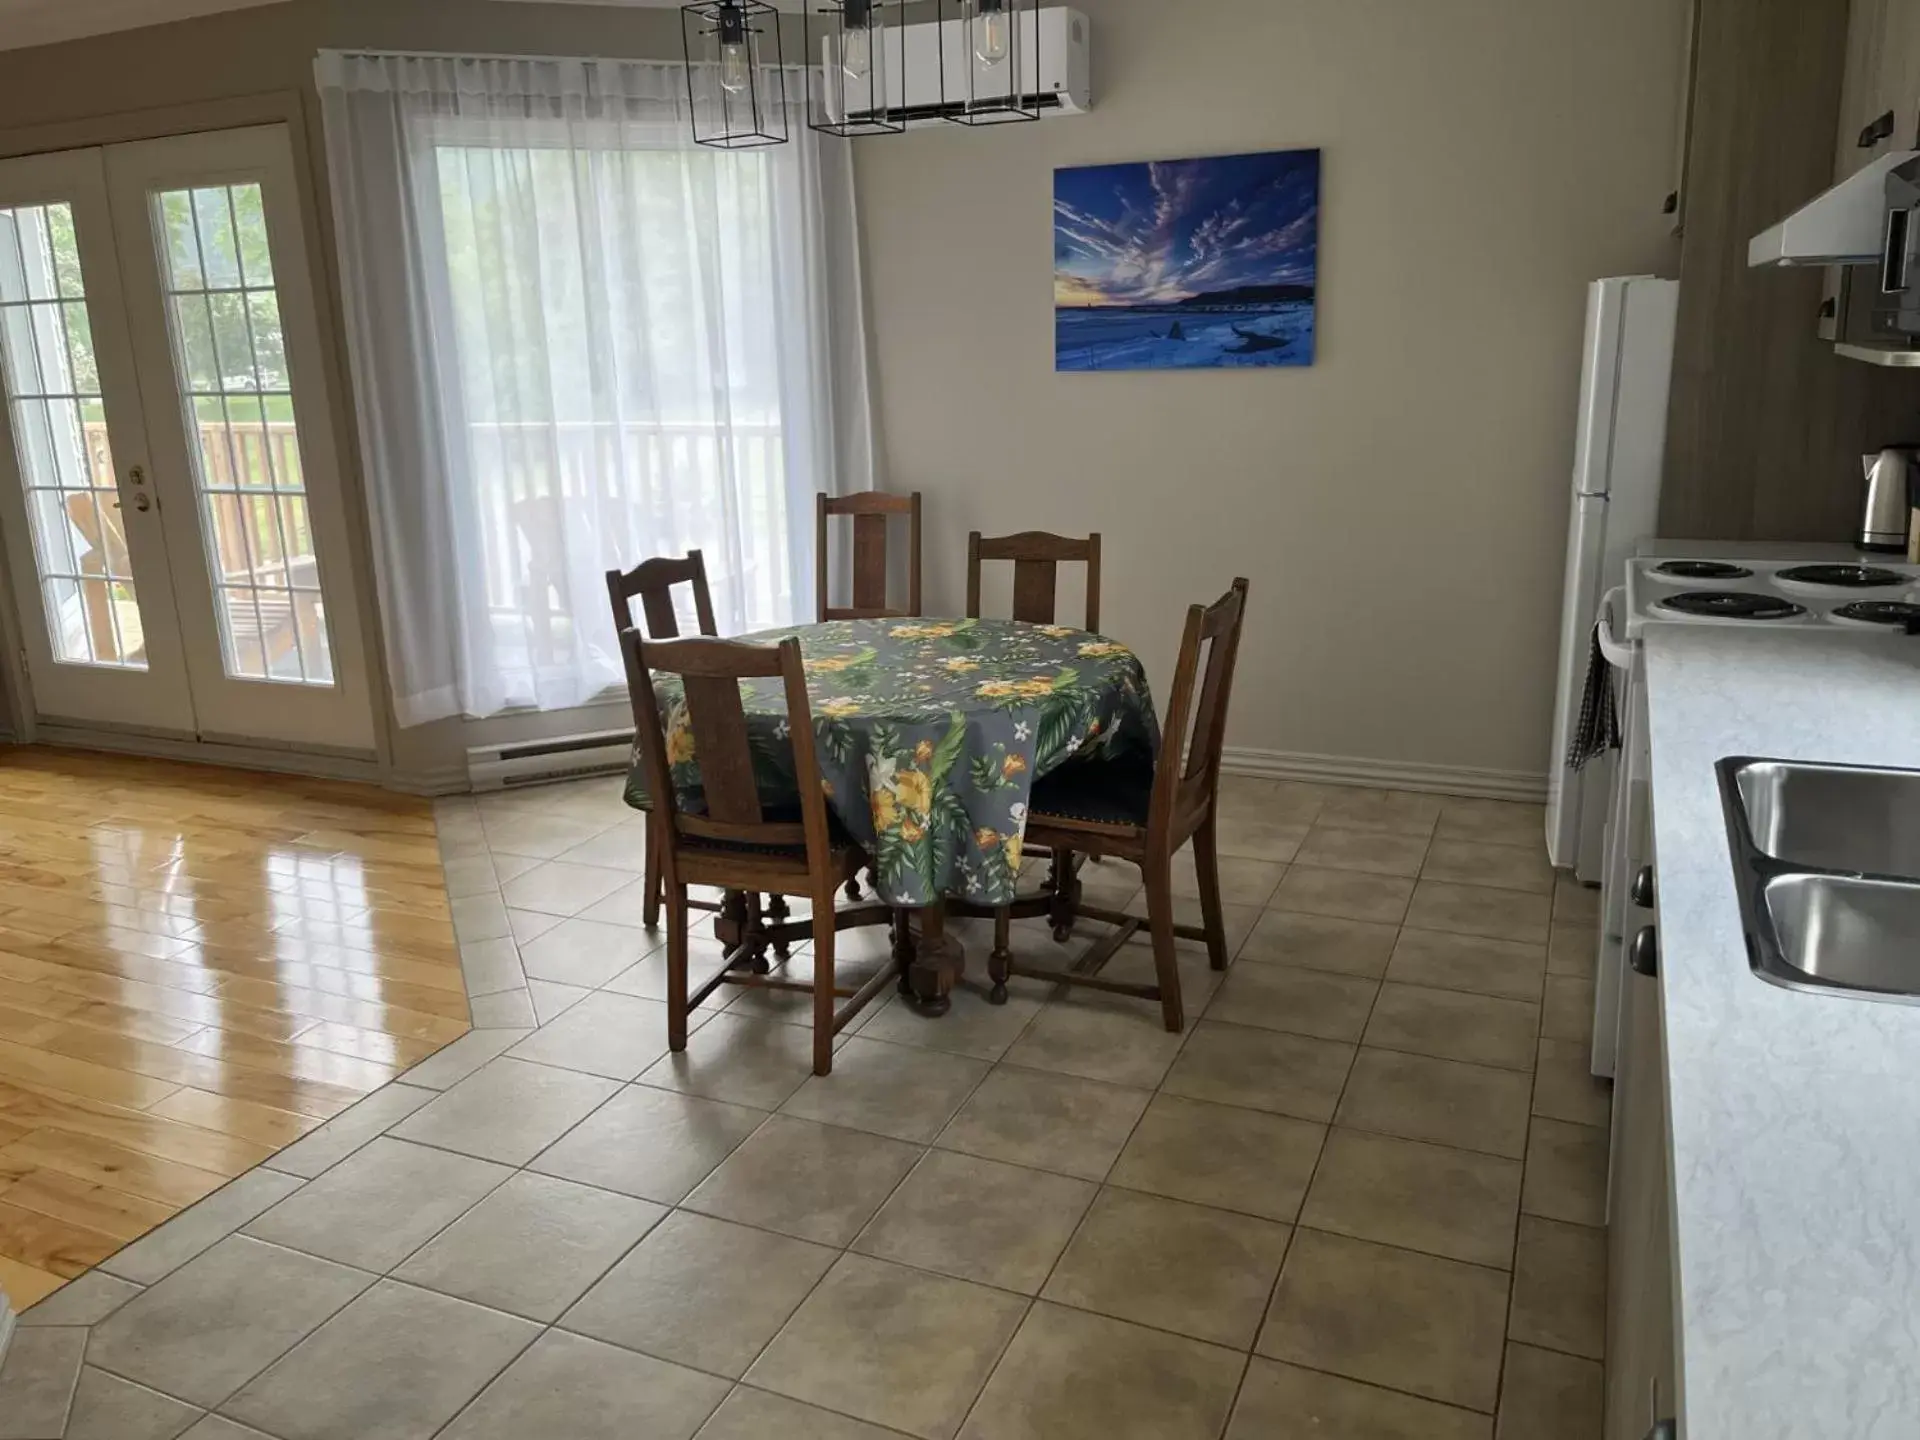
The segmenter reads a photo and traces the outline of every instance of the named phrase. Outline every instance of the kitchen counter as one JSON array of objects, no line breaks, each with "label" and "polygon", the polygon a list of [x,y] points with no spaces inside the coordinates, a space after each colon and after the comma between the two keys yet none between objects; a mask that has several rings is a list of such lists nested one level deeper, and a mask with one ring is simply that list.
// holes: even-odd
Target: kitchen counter
[{"label": "kitchen counter", "polygon": [[1649,708],[1672,1178],[1682,1440],[1911,1440],[1920,1435],[1920,1006],[1790,991],[1760,980],[1749,968],[1713,764],[1728,754],[1920,768],[1920,637],[1654,624],[1643,635]]}]

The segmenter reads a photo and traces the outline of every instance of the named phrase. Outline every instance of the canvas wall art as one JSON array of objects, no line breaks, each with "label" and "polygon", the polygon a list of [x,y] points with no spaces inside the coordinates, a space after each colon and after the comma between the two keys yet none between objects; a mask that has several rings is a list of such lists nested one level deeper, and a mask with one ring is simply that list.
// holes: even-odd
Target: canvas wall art
[{"label": "canvas wall art", "polygon": [[1054,174],[1056,369],[1068,371],[1304,366],[1314,362],[1320,153],[1312,149],[1059,169]]}]

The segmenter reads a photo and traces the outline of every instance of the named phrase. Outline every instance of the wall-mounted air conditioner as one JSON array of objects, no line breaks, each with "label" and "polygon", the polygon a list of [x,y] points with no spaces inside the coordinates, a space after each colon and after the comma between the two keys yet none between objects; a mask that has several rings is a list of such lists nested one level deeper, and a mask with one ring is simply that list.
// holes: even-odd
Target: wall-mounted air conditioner
[{"label": "wall-mounted air conditioner", "polygon": [[[1091,108],[1088,20],[1081,12],[1063,6],[1024,11],[1009,57],[994,68],[979,64],[964,20],[907,25],[899,41],[904,53],[903,64],[893,64],[883,77],[889,110],[912,126],[942,123],[965,115],[969,93],[980,103],[1007,97],[1017,69],[1018,101],[1044,118],[1084,113]],[[875,46],[875,60],[895,60],[898,53],[891,42]],[[874,112],[854,109],[849,116],[832,118],[853,123],[874,118]],[[833,36],[823,40],[823,60],[829,67],[835,63]],[[829,104],[838,103],[838,96],[830,91]],[[942,50],[946,73],[943,96]]]}]

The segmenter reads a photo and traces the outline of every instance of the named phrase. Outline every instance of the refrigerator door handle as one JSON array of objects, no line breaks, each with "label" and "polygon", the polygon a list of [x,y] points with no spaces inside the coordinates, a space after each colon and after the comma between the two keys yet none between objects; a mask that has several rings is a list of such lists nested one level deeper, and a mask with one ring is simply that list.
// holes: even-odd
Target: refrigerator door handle
[{"label": "refrigerator door handle", "polygon": [[1596,636],[1603,655],[1616,669],[1627,670],[1631,668],[1633,656],[1632,647],[1615,637],[1612,618],[1615,604],[1624,594],[1624,586],[1615,586],[1604,593],[1598,606],[1596,622]]}]

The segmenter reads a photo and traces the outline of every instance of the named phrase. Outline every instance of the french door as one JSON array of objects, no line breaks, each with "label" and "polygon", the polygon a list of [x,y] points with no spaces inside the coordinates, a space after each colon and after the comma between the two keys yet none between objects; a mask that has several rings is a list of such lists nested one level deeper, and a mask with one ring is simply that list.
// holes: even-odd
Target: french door
[{"label": "french door", "polygon": [[267,126],[0,161],[0,528],[23,630],[34,710],[49,721],[130,727],[215,740],[365,749],[373,744],[372,711],[348,549],[331,407],[289,140],[285,127]]}]

